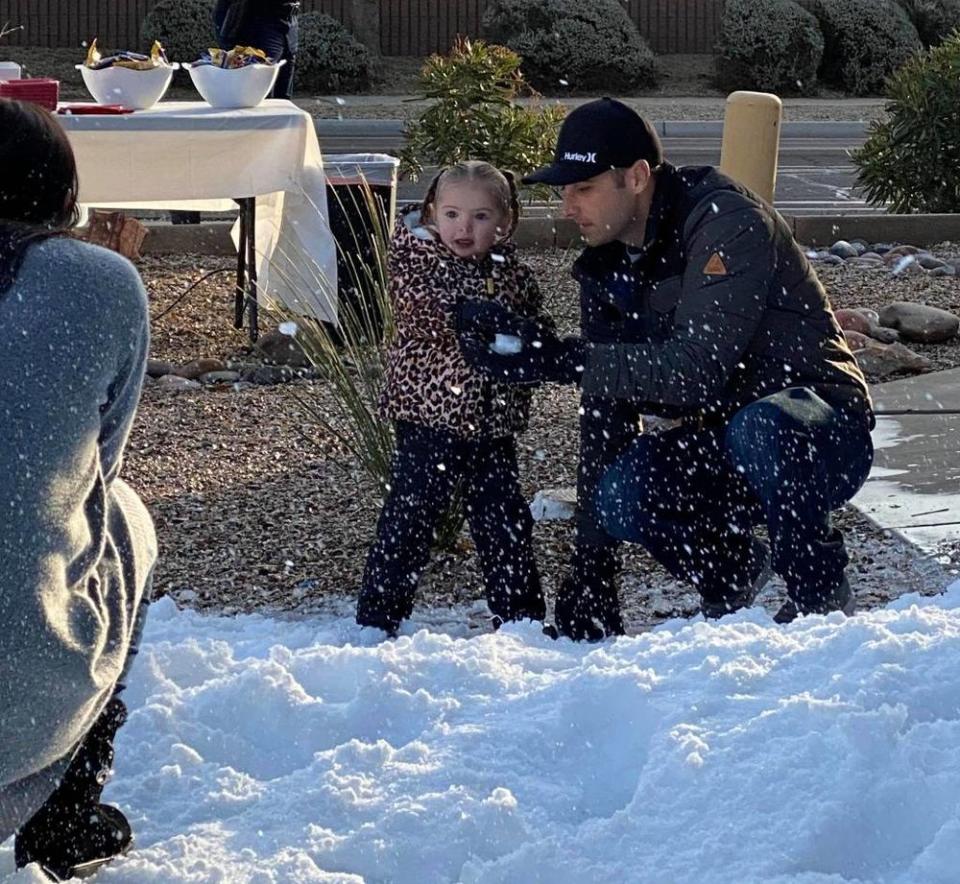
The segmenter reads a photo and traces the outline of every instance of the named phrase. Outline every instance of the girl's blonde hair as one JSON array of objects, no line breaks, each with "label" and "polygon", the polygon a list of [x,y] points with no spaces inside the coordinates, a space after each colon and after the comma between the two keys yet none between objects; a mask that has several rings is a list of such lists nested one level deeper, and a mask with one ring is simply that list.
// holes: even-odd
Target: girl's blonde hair
[{"label": "girl's blonde hair", "polygon": [[509,228],[504,234],[504,238],[512,235],[519,221],[520,205],[516,179],[512,172],[501,170],[486,161],[467,160],[448,167],[435,176],[431,183],[423,203],[423,221],[429,224],[435,223],[434,209],[436,200],[443,185],[457,183],[474,183],[484,186],[495,199],[496,205],[510,220]]}]

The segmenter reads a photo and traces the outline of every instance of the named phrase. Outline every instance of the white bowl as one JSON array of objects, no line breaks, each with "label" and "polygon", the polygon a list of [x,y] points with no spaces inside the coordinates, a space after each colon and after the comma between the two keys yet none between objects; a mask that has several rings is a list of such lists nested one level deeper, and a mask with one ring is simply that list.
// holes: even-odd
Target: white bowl
[{"label": "white bowl", "polygon": [[179,65],[174,65],[156,67],[145,70],[137,70],[115,66],[97,70],[81,65],[76,66],[80,71],[86,87],[98,104],[118,104],[138,110],[150,108],[161,99],[169,87],[174,71]]},{"label": "white bowl", "polygon": [[254,64],[241,68],[219,68],[212,65],[198,65],[189,68],[189,73],[198,92],[214,108],[234,108],[255,107],[261,103],[274,86],[280,67],[286,61],[281,59],[278,63],[269,65]]}]

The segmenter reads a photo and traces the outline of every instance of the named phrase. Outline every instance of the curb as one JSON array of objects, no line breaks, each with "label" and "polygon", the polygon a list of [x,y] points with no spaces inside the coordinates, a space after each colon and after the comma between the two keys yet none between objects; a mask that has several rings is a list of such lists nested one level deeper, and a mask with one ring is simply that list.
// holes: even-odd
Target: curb
[{"label": "curb", "polygon": [[[318,118],[314,122],[318,137],[338,138],[358,136],[394,137],[402,140],[404,121],[391,119],[340,119]],[[860,139],[866,137],[869,123],[862,121],[786,121],[781,124],[781,136],[796,138],[840,138]],[[700,137],[721,137],[724,124],[722,120],[704,121],[668,121],[654,122],[653,127],[662,138]]]},{"label": "curb", "polygon": [[897,215],[881,214],[866,215],[806,216],[794,216],[786,218],[796,239],[805,245],[814,246],[829,246],[839,240],[861,239],[873,243],[881,242],[907,244],[924,247],[947,241],[955,242],[960,241],[960,214]]},{"label": "curb", "polygon": [[[870,242],[907,243],[921,248],[947,241],[960,242],[960,215],[943,214],[931,215],[871,215],[784,216],[797,241],[807,246],[829,246],[841,239],[861,239]],[[233,222],[222,221],[195,225],[173,225],[166,222],[146,222],[148,233],[142,248],[143,255],[159,255],[193,253],[233,257],[236,253],[230,234]],[[573,221],[542,214],[544,208],[534,206],[532,214],[522,218],[513,238],[519,247],[548,247],[567,248],[576,247],[581,243],[578,231]]]},{"label": "curb", "polygon": [[[865,138],[869,124],[863,121],[785,121],[780,126],[781,137],[802,138],[831,138],[858,139]],[[666,121],[653,124],[660,137],[669,138],[694,137],[722,137],[724,122],[720,121]]]}]

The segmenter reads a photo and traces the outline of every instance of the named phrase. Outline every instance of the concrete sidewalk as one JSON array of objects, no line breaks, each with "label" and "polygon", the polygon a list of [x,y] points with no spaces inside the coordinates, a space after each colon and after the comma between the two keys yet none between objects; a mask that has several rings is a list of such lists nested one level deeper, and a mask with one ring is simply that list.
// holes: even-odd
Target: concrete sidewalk
[{"label": "concrete sidewalk", "polygon": [[876,410],[915,413],[879,416],[873,436],[876,452],[874,466],[869,479],[852,503],[880,527],[900,537],[934,558],[960,543],[960,369],[926,374],[875,386],[872,391]]}]

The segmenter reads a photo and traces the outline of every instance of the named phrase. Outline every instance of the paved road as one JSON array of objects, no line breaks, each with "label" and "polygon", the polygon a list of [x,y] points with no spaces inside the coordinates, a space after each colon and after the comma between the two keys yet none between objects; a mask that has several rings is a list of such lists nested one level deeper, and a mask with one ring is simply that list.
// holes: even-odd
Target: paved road
[{"label": "paved road", "polygon": [[[786,130],[781,140],[776,206],[786,214],[816,214],[861,213],[872,211],[853,190],[855,174],[847,152],[863,143],[863,135],[845,130],[822,135],[792,135]],[[318,128],[322,148],[326,154],[397,151],[402,142],[399,123],[383,121],[348,120],[344,121],[319,121]],[[665,135],[663,141],[666,154],[674,164],[718,164],[720,157],[720,134],[695,134],[695,130],[691,134]],[[402,200],[415,200],[423,195],[427,183],[401,182],[398,196]]]}]

